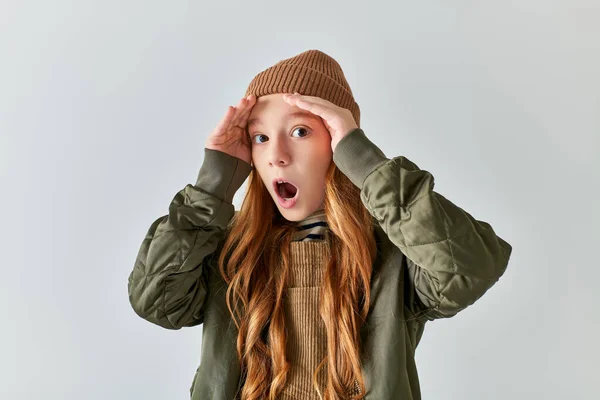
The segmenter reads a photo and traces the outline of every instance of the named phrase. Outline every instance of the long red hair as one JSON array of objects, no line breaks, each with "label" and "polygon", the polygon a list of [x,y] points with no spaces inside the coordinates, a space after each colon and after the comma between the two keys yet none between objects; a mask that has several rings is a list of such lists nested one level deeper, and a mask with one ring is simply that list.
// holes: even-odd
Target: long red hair
[{"label": "long red hair", "polygon": [[[241,400],[276,399],[283,389],[290,366],[285,354],[286,340],[284,321],[283,299],[290,262],[290,243],[297,223],[283,218],[258,174],[254,170],[250,173],[248,188],[240,210],[231,221],[218,261],[220,274],[228,285],[226,295],[228,308],[238,329],[237,352],[242,374]],[[368,313],[370,301],[370,284],[373,261],[377,252],[373,228],[373,218],[361,202],[359,189],[337,167],[332,160],[326,175],[324,210],[329,230],[326,239],[329,243],[331,256],[325,268],[320,294],[321,298],[319,311],[327,332],[327,354],[313,373],[313,384],[322,400],[362,399],[366,391],[360,363],[360,329]],[[327,383],[325,388],[318,388],[317,373],[327,363]],[[349,397],[348,393],[358,383],[361,395]]]}]

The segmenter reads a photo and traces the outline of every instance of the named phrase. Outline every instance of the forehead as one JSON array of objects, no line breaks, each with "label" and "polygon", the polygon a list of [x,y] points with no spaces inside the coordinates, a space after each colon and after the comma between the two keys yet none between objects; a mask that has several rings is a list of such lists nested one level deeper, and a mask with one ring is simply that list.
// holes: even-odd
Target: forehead
[{"label": "forehead", "polygon": [[305,118],[320,121],[320,117],[310,112],[289,104],[283,98],[283,94],[278,93],[258,97],[257,101],[250,113],[247,126],[276,123],[286,119],[301,119]]}]

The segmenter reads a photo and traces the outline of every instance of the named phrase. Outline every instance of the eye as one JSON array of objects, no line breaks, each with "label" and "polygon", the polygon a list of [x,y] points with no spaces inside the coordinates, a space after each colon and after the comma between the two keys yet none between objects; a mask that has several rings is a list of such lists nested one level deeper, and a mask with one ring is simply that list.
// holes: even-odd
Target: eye
[{"label": "eye", "polygon": [[[266,135],[262,134],[258,134],[254,136],[253,135],[252,141],[253,139],[253,143],[254,143],[256,144],[255,138],[256,139],[257,137],[261,137],[261,136],[269,138]],[[260,142],[258,143],[262,143],[264,142]]]},{"label": "eye", "polygon": [[[300,136],[298,136],[302,138],[308,136],[310,133],[311,132],[307,129],[303,127],[295,127],[292,132],[294,132],[297,130],[305,131],[305,133]],[[263,141],[256,142],[256,138],[260,137],[264,137],[268,139],[268,136],[267,136],[263,134],[258,134],[254,136],[253,135],[252,140],[254,144],[260,144],[265,142]]]},{"label": "eye", "polygon": [[294,129],[293,132],[297,130],[303,130],[307,133],[303,136],[299,136],[301,137],[305,137],[308,136],[309,133],[307,129],[303,127],[298,127]]}]

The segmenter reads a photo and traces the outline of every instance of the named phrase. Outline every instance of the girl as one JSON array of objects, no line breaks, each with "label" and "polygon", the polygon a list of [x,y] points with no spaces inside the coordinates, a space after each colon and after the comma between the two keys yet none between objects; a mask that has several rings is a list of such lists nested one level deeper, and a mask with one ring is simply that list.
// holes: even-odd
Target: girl
[{"label": "girl", "polygon": [[[360,129],[360,111],[338,62],[319,50],[309,50],[279,62],[255,76],[238,105],[230,108],[205,143],[204,158],[195,185],[189,184],[174,196],[167,214],[154,221],[144,239],[128,281],[129,302],[140,317],[171,330],[203,324],[201,360],[190,389],[191,398],[201,400],[261,399],[421,399],[414,354],[427,321],[453,316],[479,299],[504,273],[513,247],[497,235],[488,223],[479,221],[434,190],[434,177],[402,155],[389,159]],[[240,210],[235,212],[232,197],[249,176],[248,188]]]}]

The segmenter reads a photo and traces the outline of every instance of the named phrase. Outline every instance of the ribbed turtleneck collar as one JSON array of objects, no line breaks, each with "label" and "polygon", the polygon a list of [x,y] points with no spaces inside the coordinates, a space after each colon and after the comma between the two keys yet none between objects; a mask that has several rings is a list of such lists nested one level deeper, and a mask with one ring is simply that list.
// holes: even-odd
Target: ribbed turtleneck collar
[{"label": "ribbed turtleneck collar", "polygon": [[325,240],[325,234],[328,229],[324,209],[320,209],[315,211],[304,219],[297,222],[297,230],[294,234],[292,241],[306,241]]}]

